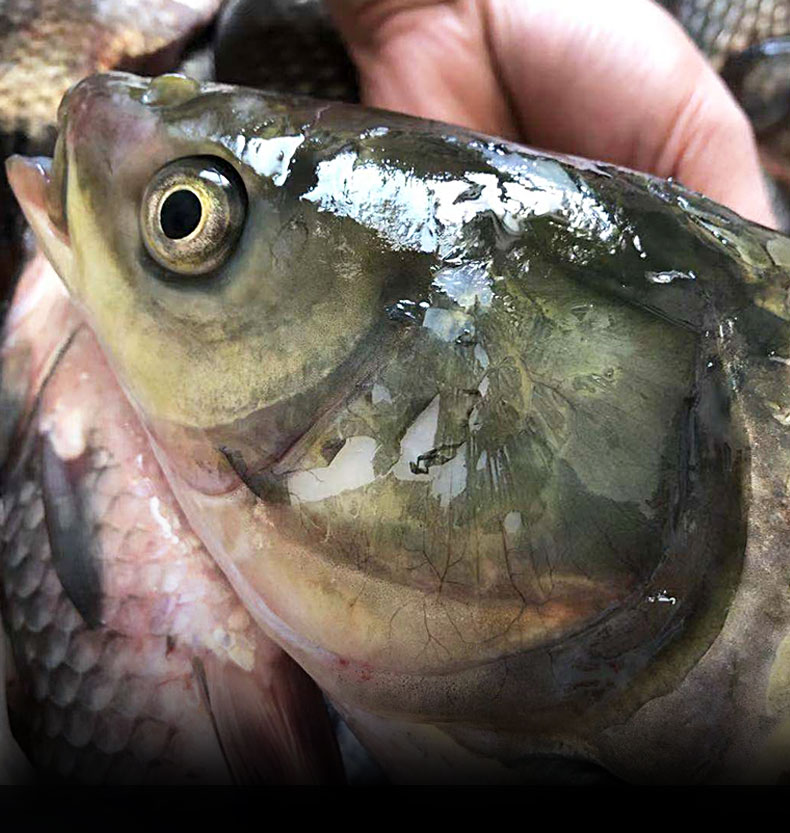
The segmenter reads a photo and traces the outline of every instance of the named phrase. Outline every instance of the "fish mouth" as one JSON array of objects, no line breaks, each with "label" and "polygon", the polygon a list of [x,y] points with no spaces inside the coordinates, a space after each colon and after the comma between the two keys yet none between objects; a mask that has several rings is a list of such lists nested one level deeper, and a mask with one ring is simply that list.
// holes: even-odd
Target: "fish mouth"
[{"label": "fish mouth", "polygon": [[48,214],[49,190],[52,178],[53,159],[48,157],[27,157],[15,154],[6,159],[6,172],[13,191],[29,223],[33,226],[34,218],[30,215],[35,212]]},{"label": "fish mouth", "polygon": [[12,189],[41,247],[68,289],[72,290],[73,259],[69,229],[67,195],[72,164],[68,161],[78,147],[86,144],[99,145],[106,139],[108,145],[128,128],[128,124],[118,125],[112,117],[112,106],[122,99],[140,98],[148,88],[149,81],[124,73],[109,73],[87,77],[72,86],[63,96],[58,111],[58,134],[52,158],[12,156],[6,160],[7,176]]},{"label": "fish mouth", "polygon": [[72,263],[71,244],[68,225],[66,200],[68,164],[67,139],[69,100],[74,86],[63,97],[58,113],[58,134],[52,158],[46,157],[26,157],[14,155],[6,159],[6,173],[11,188],[44,253],[68,289]]},{"label": "fish mouth", "polygon": [[68,245],[69,239],[66,206],[67,162],[66,138],[68,101],[72,88],[63,97],[58,112],[58,134],[52,158],[46,157],[27,157],[12,155],[6,161],[7,175],[13,191],[30,225],[38,232],[44,218],[48,219],[52,231],[57,232],[62,242]]},{"label": "fish mouth", "polygon": [[51,262],[61,279],[68,288],[72,271],[73,258],[68,230],[62,220],[53,221],[50,211],[57,218],[65,217],[65,209],[62,203],[62,191],[61,178],[65,178],[63,162],[58,168],[58,173],[53,173],[53,160],[45,157],[24,157],[14,155],[6,160],[7,177],[12,190],[47,259]]}]

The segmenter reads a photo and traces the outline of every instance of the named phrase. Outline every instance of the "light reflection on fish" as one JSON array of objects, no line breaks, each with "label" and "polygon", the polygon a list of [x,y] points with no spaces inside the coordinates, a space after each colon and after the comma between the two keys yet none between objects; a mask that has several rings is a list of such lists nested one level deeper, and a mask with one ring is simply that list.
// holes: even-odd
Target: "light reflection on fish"
[{"label": "light reflection on fish", "polygon": [[[355,70],[321,0],[235,0],[221,4],[219,0],[113,0],[0,0],[0,63],[6,68],[0,77],[0,146],[4,158],[12,153],[51,154],[57,104],[68,87],[90,73],[118,68],[150,74],[184,67],[201,78],[352,102],[359,98]],[[783,127],[787,115],[787,58],[766,60],[749,49],[790,34],[790,16],[786,0],[663,0],[663,4],[674,14],[718,69],[734,58],[733,71],[725,73],[760,130],[769,117],[771,134],[761,136],[770,155],[764,161],[772,176],[787,181],[788,133]],[[23,226],[4,177],[0,175],[0,315],[4,313],[26,253],[22,238]],[[195,44],[192,37],[210,22],[222,4],[210,43]],[[776,207],[784,223],[786,211],[780,202]]]},{"label": "light reflection on fish", "polygon": [[550,771],[571,781],[588,765],[630,780],[775,780],[788,765],[784,735],[790,606],[780,591],[787,568],[787,391],[789,238],[757,226],[672,183],[579,160],[560,159],[446,126],[374,111],[166,77],[151,82],[119,73],[87,79],[66,98],[52,179],[40,165],[14,160],[10,174],[36,234],[88,321],[147,427],[156,456],[185,518],[222,570],[252,618],[315,679],[393,780],[534,782]]}]

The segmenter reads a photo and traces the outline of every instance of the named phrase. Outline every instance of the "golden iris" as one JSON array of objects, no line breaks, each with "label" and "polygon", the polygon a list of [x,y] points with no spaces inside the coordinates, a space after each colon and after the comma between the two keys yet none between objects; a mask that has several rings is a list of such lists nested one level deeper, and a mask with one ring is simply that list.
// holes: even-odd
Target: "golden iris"
[{"label": "golden iris", "polygon": [[245,187],[236,171],[226,161],[212,157],[188,157],[168,163],[154,175],[144,191],[141,209],[141,222],[143,241],[148,252],[163,268],[180,275],[193,276],[213,272],[223,264],[234,248],[244,224],[247,204]]}]

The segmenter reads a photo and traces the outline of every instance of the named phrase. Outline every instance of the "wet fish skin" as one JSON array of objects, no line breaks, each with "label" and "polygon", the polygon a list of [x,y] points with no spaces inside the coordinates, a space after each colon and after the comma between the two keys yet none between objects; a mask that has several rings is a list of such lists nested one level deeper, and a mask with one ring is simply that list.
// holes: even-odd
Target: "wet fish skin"
[{"label": "wet fish skin", "polygon": [[[261,634],[174,504],[140,426],[86,328],[40,255],[26,272],[9,320],[2,351],[3,365],[19,367],[15,386],[4,378],[3,392],[16,394],[18,405],[14,449],[3,475],[3,511],[0,526],[0,604],[16,663],[9,703],[14,732],[41,780],[125,784],[158,783],[296,782],[341,778],[339,761],[319,693],[299,669]],[[80,564],[93,569],[99,581],[86,607],[85,583],[74,585],[67,576],[85,579]],[[65,538],[63,521],[53,517],[53,498],[82,536]],[[42,469],[59,465],[69,488],[56,491]],[[67,547],[60,564],[51,555],[61,543]],[[309,716],[317,708],[317,724]]]},{"label": "wet fish skin", "polygon": [[[175,68],[184,41],[216,13],[220,0],[143,2],[101,3],[91,0],[24,0],[4,0],[0,5],[0,62],[14,68],[0,79],[0,156],[50,154],[53,140],[57,104],[68,86],[92,72],[118,67],[154,74]],[[352,101],[359,99],[354,69],[319,0],[236,0],[226,5],[220,18],[211,60],[205,61],[220,81]],[[723,3],[706,0],[664,0],[720,69],[724,59],[760,39],[788,34],[785,2],[761,0],[756,11],[742,0]],[[24,256],[22,222],[4,176],[0,176],[0,306],[8,303]],[[773,164],[777,176],[786,177],[786,169]],[[787,148],[776,146],[776,154],[781,157]]]},{"label": "wet fish skin", "polygon": [[[790,611],[776,591],[786,571],[786,516],[774,511],[771,495],[786,494],[790,463],[784,422],[789,337],[787,299],[788,238],[750,223],[675,184],[595,163],[561,159],[443,125],[363,109],[223,87],[110,75],[84,81],[68,98],[58,152],[65,181],[54,183],[55,215],[67,214],[68,246],[57,242],[41,190],[21,195],[33,227],[90,322],[154,439],[154,449],[181,508],[257,623],[305,667],[395,780],[516,781],[530,777],[537,755],[594,763],[628,780],[769,780],[786,765],[786,754],[772,745],[786,715],[781,694]],[[160,166],[207,153],[233,166],[247,191],[248,217],[237,249],[215,275],[178,282],[139,254],[139,195]],[[144,143],[145,158],[128,150]]]}]

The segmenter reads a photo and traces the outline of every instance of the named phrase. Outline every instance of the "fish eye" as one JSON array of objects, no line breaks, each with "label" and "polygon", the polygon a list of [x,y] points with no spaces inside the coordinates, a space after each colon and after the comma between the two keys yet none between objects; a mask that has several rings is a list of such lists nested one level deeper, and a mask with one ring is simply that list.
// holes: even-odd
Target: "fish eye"
[{"label": "fish eye", "polygon": [[200,156],[179,159],[167,164],[152,177],[144,192],[141,208],[141,228],[144,245],[150,256],[163,267],[177,275],[192,276],[206,274],[219,268],[231,254],[243,228],[247,207],[246,191],[239,175],[226,161],[215,157]]}]

